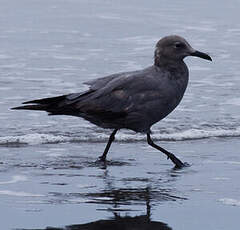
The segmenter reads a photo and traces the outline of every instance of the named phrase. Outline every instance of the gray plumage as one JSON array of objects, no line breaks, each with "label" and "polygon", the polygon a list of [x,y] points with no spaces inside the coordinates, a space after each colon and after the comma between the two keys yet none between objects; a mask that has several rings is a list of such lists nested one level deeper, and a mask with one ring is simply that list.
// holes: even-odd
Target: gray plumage
[{"label": "gray plumage", "polygon": [[138,71],[118,73],[112,75],[87,82],[85,84],[89,85],[89,90],[84,92],[37,100],[29,101],[22,103],[31,105],[17,107],[12,109],[42,110],[46,111],[51,115],[70,115],[82,117],[87,120],[101,127],[118,130],[124,128],[133,130],[139,132],[150,134],[150,129],[152,125],[161,120],[174,110],[181,100],[188,84],[188,69],[183,60],[186,56],[197,56],[208,60],[212,60],[207,54],[194,50],[184,38],[175,35],[165,37],[158,42],[155,49],[154,64],[147,68]]}]

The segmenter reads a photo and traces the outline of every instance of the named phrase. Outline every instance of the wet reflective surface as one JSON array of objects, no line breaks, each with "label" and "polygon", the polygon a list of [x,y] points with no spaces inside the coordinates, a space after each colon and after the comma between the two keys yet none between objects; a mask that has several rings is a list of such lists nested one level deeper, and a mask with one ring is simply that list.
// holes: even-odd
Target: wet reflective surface
[{"label": "wet reflective surface", "polygon": [[[1,0],[0,15],[0,181],[0,229],[127,229],[171,229],[175,230],[230,229],[237,229],[239,220],[240,198],[239,193],[240,149],[240,104],[239,95],[240,79],[239,38],[240,34],[239,17],[240,2],[232,0],[227,4],[223,1],[151,1],[135,0],[131,1],[59,0],[34,0],[11,1]],[[145,136],[125,130],[119,132],[110,150],[107,164],[101,164],[95,161],[102,153],[109,135],[111,131],[98,128],[79,118],[61,116],[57,117],[48,117],[45,113],[30,111],[9,111],[10,107],[18,106],[21,102],[31,99],[82,91],[86,88],[82,83],[88,80],[117,72],[140,69],[152,64],[155,43],[162,37],[169,34],[178,34],[186,38],[194,48],[210,54],[213,59],[212,63],[189,57],[186,62],[190,68],[190,83],[182,103],[171,115],[153,127],[153,138],[157,143],[175,154],[184,162],[188,162],[191,166],[180,170],[174,170],[172,164],[160,153],[147,145]]]},{"label": "wet reflective surface", "polygon": [[106,165],[100,164],[96,161],[98,154],[104,147],[105,143],[96,143],[92,145],[85,143],[54,144],[23,147],[5,147],[1,149],[1,179],[0,183],[1,225],[8,229],[45,229],[50,226],[59,229],[69,226],[73,229],[82,229],[85,225],[90,227],[103,226],[117,226],[127,222],[131,227],[137,218],[136,225],[141,223],[143,229],[149,229],[149,226],[165,223],[162,227],[176,229],[201,229],[210,226],[217,229],[230,227],[234,228],[237,222],[239,213],[239,192],[240,186],[238,178],[240,167],[240,162],[237,149],[240,147],[238,139],[210,139],[208,140],[173,142],[162,142],[163,146],[172,151],[183,160],[192,165],[179,171],[172,168],[172,163],[165,158],[162,154],[149,147],[144,142],[130,143],[115,143],[109,156],[109,160]]},{"label": "wet reflective surface", "polygon": [[87,230],[85,229],[92,230],[99,230],[114,229],[129,230],[133,229],[152,230],[173,230],[168,225],[162,222],[156,221],[151,221],[151,207],[149,203],[149,199],[147,199],[146,204],[146,215],[136,216],[135,217],[127,216],[121,217],[116,211],[118,210],[113,211],[113,217],[107,220],[99,220],[97,221],[84,224],[79,224],[71,225],[60,228],[51,227],[47,227],[46,230],[48,229],[57,230]]}]

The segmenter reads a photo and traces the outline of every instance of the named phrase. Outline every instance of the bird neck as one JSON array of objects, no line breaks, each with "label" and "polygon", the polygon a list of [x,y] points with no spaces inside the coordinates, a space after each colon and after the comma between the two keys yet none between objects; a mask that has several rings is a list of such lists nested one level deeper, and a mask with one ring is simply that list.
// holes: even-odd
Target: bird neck
[{"label": "bird neck", "polygon": [[188,71],[189,73],[187,66],[183,60],[175,61],[177,60],[169,61],[171,60],[164,61],[167,59],[159,60],[160,59],[156,60],[155,58],[154,66],[156,67],[157,71],[159,70],[170,73],[169,77],[170,76],[176,79],[184,77],[187,77],[188,79]]},{"label": "bird neck", "polygon": [[166,58],[160,55],[156,56],[155,55],[154,61],[154,65],[158,67],[163,68],[169,69],[176,68],[178,66],[185,65],[184,61],[182,59],[178,60]]}]

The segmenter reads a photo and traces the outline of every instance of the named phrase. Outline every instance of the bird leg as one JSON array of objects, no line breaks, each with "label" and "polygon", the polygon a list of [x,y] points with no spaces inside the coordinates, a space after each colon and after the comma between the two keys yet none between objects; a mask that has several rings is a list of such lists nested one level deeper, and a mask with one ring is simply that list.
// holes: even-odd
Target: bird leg
[{"label": "bird leg", "polygon": [[105,161],[106,159],[106,157],[112,143],[115,139],[115,134],[117,133],[118,129],[115,129],[110,136],[108,142],[102,155],[102,156],[99,157],[100,162],[101,161]]},{"label": "bird leg", "polygon": [[149,145],[158,150],[162,152],[166,155],[167,155],[168,159],[170,158],[173,163],[174,163],[176,168],[181,168],[185,166],[190,166],[186,163],[184,163],[178,159],[175,155],[169,152],[163,148],[155,144],[151,138],[150,134],[148,132],[147,135],[147,141]]}]

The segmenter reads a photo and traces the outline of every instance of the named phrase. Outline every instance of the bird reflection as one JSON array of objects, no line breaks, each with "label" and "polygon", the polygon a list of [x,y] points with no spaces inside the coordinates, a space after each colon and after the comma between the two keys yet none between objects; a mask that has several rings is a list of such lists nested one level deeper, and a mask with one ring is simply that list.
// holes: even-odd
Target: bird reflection
[{"label": "bird reflection", "polygon": [[[173,183],[181,174],[181,172],[169,170],[166,174],[159,178],[159,174],[155,175],[149,174],[145,177],[130,177],[126,178],[122,177],[118,180],[114,177],[111,172],[106,168],[97,178],[104,183],[104,188],[93,190],[93,189],[82,192],[85,190],[81,190],[78,192],[73,193],[55,192],[50,192],[49,194],[51,198],[51,204],[57,204],[77,202],[79,199],[79,204],[83,203],[96,204],[97,211],[104,211],[109,213],[110,215],[108,219],[102,219],[87,223],[70,225],[63,227],[48,227],[41,230],[123,230],[133,230],[137,229],[142,230],[173,230],[166,223],[156,220],[152,220],[151,216],[152,212],[151,207],[164,202],[173,202],[187,200],[187,198],[180,196],[181,193],[172,186],[166,186],[170,183]],[[142,209],[145,206],[145,215],[142,214]],[[33,229],[24,229],[27,230],[35,230]],[[141,212],[140,214],[136,212]]]},{"label": "bird reflection", "polygon": [[[145,200],[146,204],[146,214],[144,215],[132,216],[134,217],[128,216],[122,216],[117,212],[122,210],[116,208],[115,204],[113,209],[107,209],[112,211],[113,217],[109,219],[95,221],[84,224],[80,224],[70,225],[63,227],[48,227],[42,230],[114,230],[136,230],[134,229],[143,230],[172,230],[172,228],[170,227],[165,223],[158,221],[152,221],[151,218],[151,207],[150,202],[151,200],[149,188],[146,188],[142,198]],[[124,196],[124,193],[120,193],[123,194],[119,196],[119,192],[116,198],[115,196],[115,201],[119,200],[120,196]],[[26,230],[39,230],[41,229],[24,229]]]},{"label": "bird reflection", "polygon": [[157,189],[153,189],[153,188],[148,187],[146,188],[124,188],[108,190],[104,190],[98,193],[91,193],[81,194],[85,197],[89,199],[90,197],[89,203],[104,204],[111,204],[115,206],[116,207],[123,205],[129,205],[133,204],[140,205],[144,203],[142,202],[147,202],[148,200],[155,201],[158,203],[160,202],[167,201],[186,200],[186,198],[174,195],[172,195],[170,190],[168,189],[161,188]]},{"label": "bird reflection", "polygon": [[[143,215],[142,216],[130,217],[126,216],[126,217],[115,216],[113,219],[109,220],[99,220],[94,222],[86,223],[88,224],[71,225],[60,228],[54,227],[48,227],[44,230],[114,230],[136,230],[134,229],[143,230],[173,230],[168,225],[162,222],[154,221],[148,221],[147,217]],[[36,230],[40,230],[41,229],[34,229]]]},{"label": "bird reflection", "polygon": [[148,217],[144,215],[140,216],[130,217],[127,216],[123,217],[116,215],[113,219],[109,220],[101,220],[85,224],[77,225],[73,225],[67,226],[63,228],[53,228],[49,227],[45,229],[48,230],[114,230],[136,230],[134,229],[143,230],[173,230],[168,225],[162,222],[154,221],[149,221]]},{"label": "bird reflection", "polygon": [[[149,187],[138,191],[138,194],[135,194],[135,199],[139,199],[143,201],[144,199],[146,208],[145,215],[139,215],[133,216],[121,215],[120,212],[124,210],[119,209],[119,202],[126,200],[125,201],[129,199],[129,203],[134,197],[133,193],[137,192],[133,190],[131,191],[124,191],[122,190],[117,192],[113,192],[111,195],[112,199],[111,208],[106,209],[105,211],[111,211],[112,217],[108,219],[104,219],[91,222],[84,224],[78,224],[70,225],[62,227],[48,227],[44,229],[24,229],[27,230],[113,230],[111,229],[118,230],[136,230],[134,229],[143,230],[173,230],[166,223],[158,221],[151,221],[151,201],[154,194]],[[97,201],[97,194],[92,194],[88,196],[96,196]],[[169,196],[173,199],[177,199],[178,197],[173,197]],[[101,196],[107,196],[106,192],[105,194]],[[178,199],[185,199],[179,197]],[[17,229],[20,230],[25,230],[23,229]],[[99,193],[98,197],[101,195]]]}]

